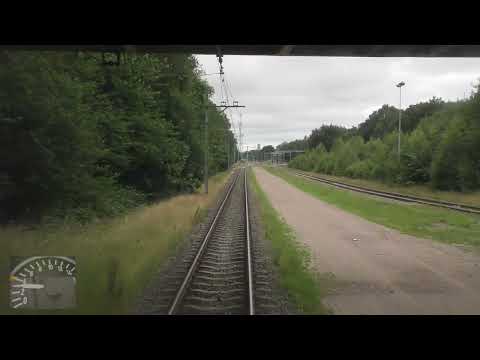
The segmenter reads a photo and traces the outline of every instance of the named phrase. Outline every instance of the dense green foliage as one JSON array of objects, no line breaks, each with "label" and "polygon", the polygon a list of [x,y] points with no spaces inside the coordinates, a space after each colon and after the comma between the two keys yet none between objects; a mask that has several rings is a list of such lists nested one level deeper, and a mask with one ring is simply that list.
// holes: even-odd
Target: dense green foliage
[{"label": "dense green foliage", "polygon": [[308,148],[308,139],[306,136],[304,139],[300,139],[289,142],[284,142],[280,144],[275,148],[278,150],[304,150]]},{"label": "dense green foliage", "polygon": [[347,129],[343,127],[332,125],[323,125],[321,128],[313,130],[307,140],[307,146],[312,149],[318,147],[321,143],[327,151],[330,151],[334,144],[336,139],[340,138],[347,133]]},{"label": "dense green foliage", "polygon": [[333,175],[379,180],[392,183],[405,184],[430,184],[434,189],[467,191],[480,188],[480,86],[475,91],[468,100],[448,103],[436,98],[424,103],[413,105],[402,112],[401,154],[399,158],[397,149],[398,129],[398,110],[386,105],[370,115],[368,119],[356,128],[348,129],[335,129],[325,126],[314,130],[308,139],[309,149],[304,155],[298,156],[288,164],[292,167]]},{"label": "dense green foliage", "polygon": [[[125,55],[119,67],[102,65],[100,54],[40,52],[4,52],[0,53],[0,142],[2,149],[0,168],[0,182],[1,220],[21,219],[37,221],[46,217],[73,217],[82,221],[97,216],[111,216],[144,202],[154,200],[172,193],[190,191],[199,185],[202,177],[205,146],[203,140],[205,100],[214,92],[202,78],[199,67],[194,56],[178,55]],[[209,172],[213,174],[227,167],[227,149],[234,150],[235,144],[228,119],[209,102]]]},{"label": "dense green foliage", "polygon": [[265,146],[260,150],[264,153],[269,153],[275,151],[275,149],[272,145],[269,145]]},{"label": "dense green foliage", "polygon": [[[392,106],[384,105],[378,110],[372,113],[365,122],[361,123],[358,127],[358,135],[360,135],[367,141],[373,138],[381,138],[389,133],[398,130],[398,109]],[[402,132],[408,133],[414,130],[422,119],[442,109],[445,104],[442,100],[434,97],[429,102],[423,102],[410,106],[404,111],[402,111]]]}]

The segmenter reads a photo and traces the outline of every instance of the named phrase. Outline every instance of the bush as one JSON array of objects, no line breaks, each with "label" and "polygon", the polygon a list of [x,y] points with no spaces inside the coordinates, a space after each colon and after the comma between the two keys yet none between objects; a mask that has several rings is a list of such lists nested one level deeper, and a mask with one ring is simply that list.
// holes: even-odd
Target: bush
[{"label": "bush", "polygon": [[358,161],[347,167],[346,171],[345,172],[347,176],[354,178],[362,178],[367,179],[371,177],[372,169],[373,168],[372,163],[368,160],[364,160],[362,161]]}]

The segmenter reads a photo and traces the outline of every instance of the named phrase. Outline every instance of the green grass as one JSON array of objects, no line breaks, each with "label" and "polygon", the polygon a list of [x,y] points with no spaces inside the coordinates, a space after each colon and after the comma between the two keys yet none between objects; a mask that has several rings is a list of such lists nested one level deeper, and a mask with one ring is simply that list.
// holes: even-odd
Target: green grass
[{"label": "green grass", "polygon": [[366,187],[369,188],[382,191],[393,192],[427,198],[471,205],[480,207],[480,191],[466,193],[451,191],[445,191],[435,190],[425,185],[401,185],[387,184],[379,181],[362,179],[356,179],[345,177],[335,176],[312,172],[306,172],[310,174],[320,176],[330,180],[343,182],[347,184]]},{"label": "green grass", "polygon": [[265,237],[271,244],[273,255],[274,264],[278,269],[280,277],[280,285],[287,290],[290,298],[300,311],[307,314],[328,314],[329,312],[322,304],[321,299],[326,293],[327,281],[310,269],[310,264],[311,258],[308,249],[302,246],[296,241],[294,231],[281,219],[279,215],[271,205],[266,195],[259,185],[251,169],[249,169],[249,180],[259,205],[262,224],[265,232]]},{"label": "green grass", "polygon": [[[158,267],[171,255],[197,222],[205,215],[205,209],[210,206],[216,195],[227,179],[227,172],[216,175],[209,180],[209,195],[202,194],[200,190],[194,194],[176,196],[153,205],[137,209],[125,216],[84,226],[73,224],[52,227],[42,226],[36,229],[25,229],[18,226],[0,227],[0,278],[7,280],[10,266],[10,256],[56,255],[75,256],[77,263],[77,283],[76,290],[78,306],[72,310],[44,311],[13,310],[8,308],[8,296],[7,281],[0,281],[0,314],[20,314],[24,313],[45,314],[121,314],[129,312],[135,299],[141,292]],[[113,287],[111,281],[114,277]]]},{"label": "green grass", "polygon": [[287,169],[265,166],[264,168],[271,173],[280,177],[299,189],[335,206],[371,221],[399,231],[403,233],[439,241],[446,243],[474,246],[480,246],[480,216],[467,214],[444,209],[421,205],[403,204],[371,197],[350,191],[341,190],[307,179],[295,176]]}]

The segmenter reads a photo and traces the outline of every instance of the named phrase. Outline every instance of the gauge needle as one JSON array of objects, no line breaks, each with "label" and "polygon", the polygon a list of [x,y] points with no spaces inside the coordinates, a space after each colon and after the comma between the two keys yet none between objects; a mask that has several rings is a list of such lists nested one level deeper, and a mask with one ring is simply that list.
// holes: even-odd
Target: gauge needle
[{"label": "gauge needle", "polygon": [[15,287],[27,289],[41,289],[45,287],[45,285],[43,284],[20,284],[18,285],[14,285],[11,287]]}]

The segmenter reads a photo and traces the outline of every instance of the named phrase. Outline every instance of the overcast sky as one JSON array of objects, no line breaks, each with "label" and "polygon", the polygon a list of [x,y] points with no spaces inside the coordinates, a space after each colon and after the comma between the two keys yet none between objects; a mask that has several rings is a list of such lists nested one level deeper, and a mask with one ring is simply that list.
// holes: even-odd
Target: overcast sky
[{"label": "overcast sky", "polygon": [[[223,61],[225,76],[235,100],[247,107],[241,111],[245,146],[268,145],[277,145],[281,142],[295,140],[309,134],[311,130],[325,124],[342,125],[348,127],[354,126],[365,120],[371,112],[386,104],[399,107],[399,90],[394,85],[403,80],[406,84],[402,89],[402,108],[421,101],[426,101],[435,96],[447,100],[455,100],[469,95],[480,76],[480,59],[472,58],[364,58],[342,57],[295,57],[263,56],[224,56]],[[197,57],[206,73],[218,73],[219,68],[216,56],[202,55]],[[214,101],[221,102],[219,74],[205,77],[215,89]],[[238,111],[232,111],[233,122],[237,129],[240,117]]]}]

